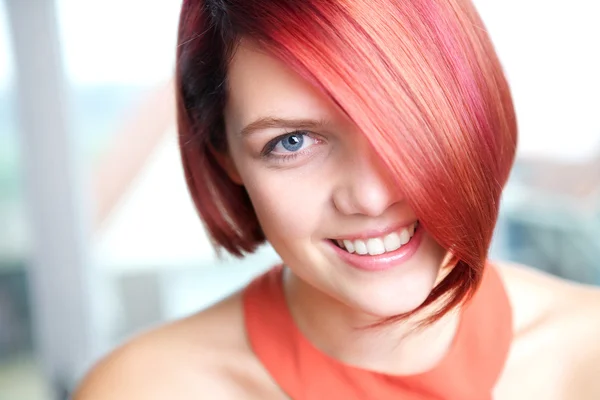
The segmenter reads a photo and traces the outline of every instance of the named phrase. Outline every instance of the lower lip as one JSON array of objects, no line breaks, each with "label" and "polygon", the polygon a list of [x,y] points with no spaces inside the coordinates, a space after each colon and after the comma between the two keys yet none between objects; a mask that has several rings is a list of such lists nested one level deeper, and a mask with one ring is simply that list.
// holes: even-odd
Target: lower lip
[{"label": "lower lip", "polygon": [[364,255],[360,255],[355,253],[350,253],[340,248],[330,240],[326,240],[340,258],[347,264],[358,269],[366,271],[380,271],[392,268],[409,260],[419,248],[423,237],[423,228],[419,225],[416,229],[413,236],[410,241],[395,251],[373,256],[368,254]]}]

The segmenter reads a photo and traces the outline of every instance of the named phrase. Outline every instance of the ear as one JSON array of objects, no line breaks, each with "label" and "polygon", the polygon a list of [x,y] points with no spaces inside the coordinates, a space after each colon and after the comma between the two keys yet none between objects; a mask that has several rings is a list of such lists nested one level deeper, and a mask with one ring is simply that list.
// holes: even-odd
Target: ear
[{"label": "ear", "polygon": [[215,158],[218,163],[223,169],[227,174],[231,180],[235,183],[239,185],[244,185],[237,169],[228,151],[218,151],[210,144],[209,149],[210,151]]}]

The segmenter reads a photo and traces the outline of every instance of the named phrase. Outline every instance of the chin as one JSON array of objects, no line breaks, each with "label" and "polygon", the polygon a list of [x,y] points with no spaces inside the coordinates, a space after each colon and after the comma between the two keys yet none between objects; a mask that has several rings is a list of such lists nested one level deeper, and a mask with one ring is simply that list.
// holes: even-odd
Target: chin
[{"label": "chin", "polygon": [[351,307],[364,312],[370,315],[380,318],[386,318],[408,313],[416,309],[426,301],[434,286],[437,275],[426,271],[415,271],[416,273],[410,274],[395,281],[383,280],[380,282],[370,282],[356,289],[356,293],[348,293]]},{"label": "chin", "polygon": [[344,266],[338,272],[345,276],[340,278],[344,283],[344,294],[340,293],[345,299],[344,303],[356,309],[379,318],[391,317],[411,312],[424,303],[436,284],[445,253],[445,252],[428,234],[424,239],[419,249],[411,259],[404,263],[388,270],[371,273],[366,273],[349,270]]},{"label": "chin", "polygon": [[369,315],[378,319],[385,319],[414,311],[426,300],[436,283],[445,252],[429,235],[425,235],[419,248],[409,260],[386,269],[375,271],[368,271],[355,268],[334,255],[328,247],[324,250],[310,246],[297,252],[301,257],[290,257],[302,262],[288,263],[305,288],[311,288],[304,294],[314,299],[322,295],[346,307],[353,312]]}]

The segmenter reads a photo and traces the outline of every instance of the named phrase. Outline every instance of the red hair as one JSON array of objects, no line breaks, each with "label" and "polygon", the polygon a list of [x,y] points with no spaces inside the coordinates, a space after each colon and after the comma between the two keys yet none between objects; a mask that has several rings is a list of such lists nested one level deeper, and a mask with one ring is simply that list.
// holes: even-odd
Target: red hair
[{"label": "red hair", "polygon": [[435,320],[471,295],[480,282],[498,213],[500,196],[513,162],[517,137],[516,121],[510,91],[492,44],[474,7],[468,0],[268,0],[184,0],[180,19],[176,90],[181,152],[189,189],[199,212],[215,244],[238,256],[252,251],[265,239],[245,189],[230,180],[210,149],[226,150],[223,110],[227,97],[227,66],[241,37],[249,37],[332,99],[363,133],[386,165],[425,229],[452,255],[452,270],[434,289],[420,309],[441,298],[445,299],[444,305],[430,320]]}]

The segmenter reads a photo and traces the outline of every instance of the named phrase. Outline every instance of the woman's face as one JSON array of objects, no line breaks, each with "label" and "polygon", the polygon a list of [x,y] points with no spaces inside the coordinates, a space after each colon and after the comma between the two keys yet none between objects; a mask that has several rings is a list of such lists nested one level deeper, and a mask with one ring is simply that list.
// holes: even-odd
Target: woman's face
[{"label": "woman's face", "polygon": [[288,267],[308,285],[353,308],[380,317],[396,315],[413,310],[424,301],[434,286],[445,252],[418,224],[413,233],[417,217],[407,203],[400,187],[395,186],[363,135],[331,101],[280,62],[245,43],[236,52],[229,69],[229,97],[225,112],[226,129],[229,148],[229,171],[232,178],[246,187],[266,237]]}]

